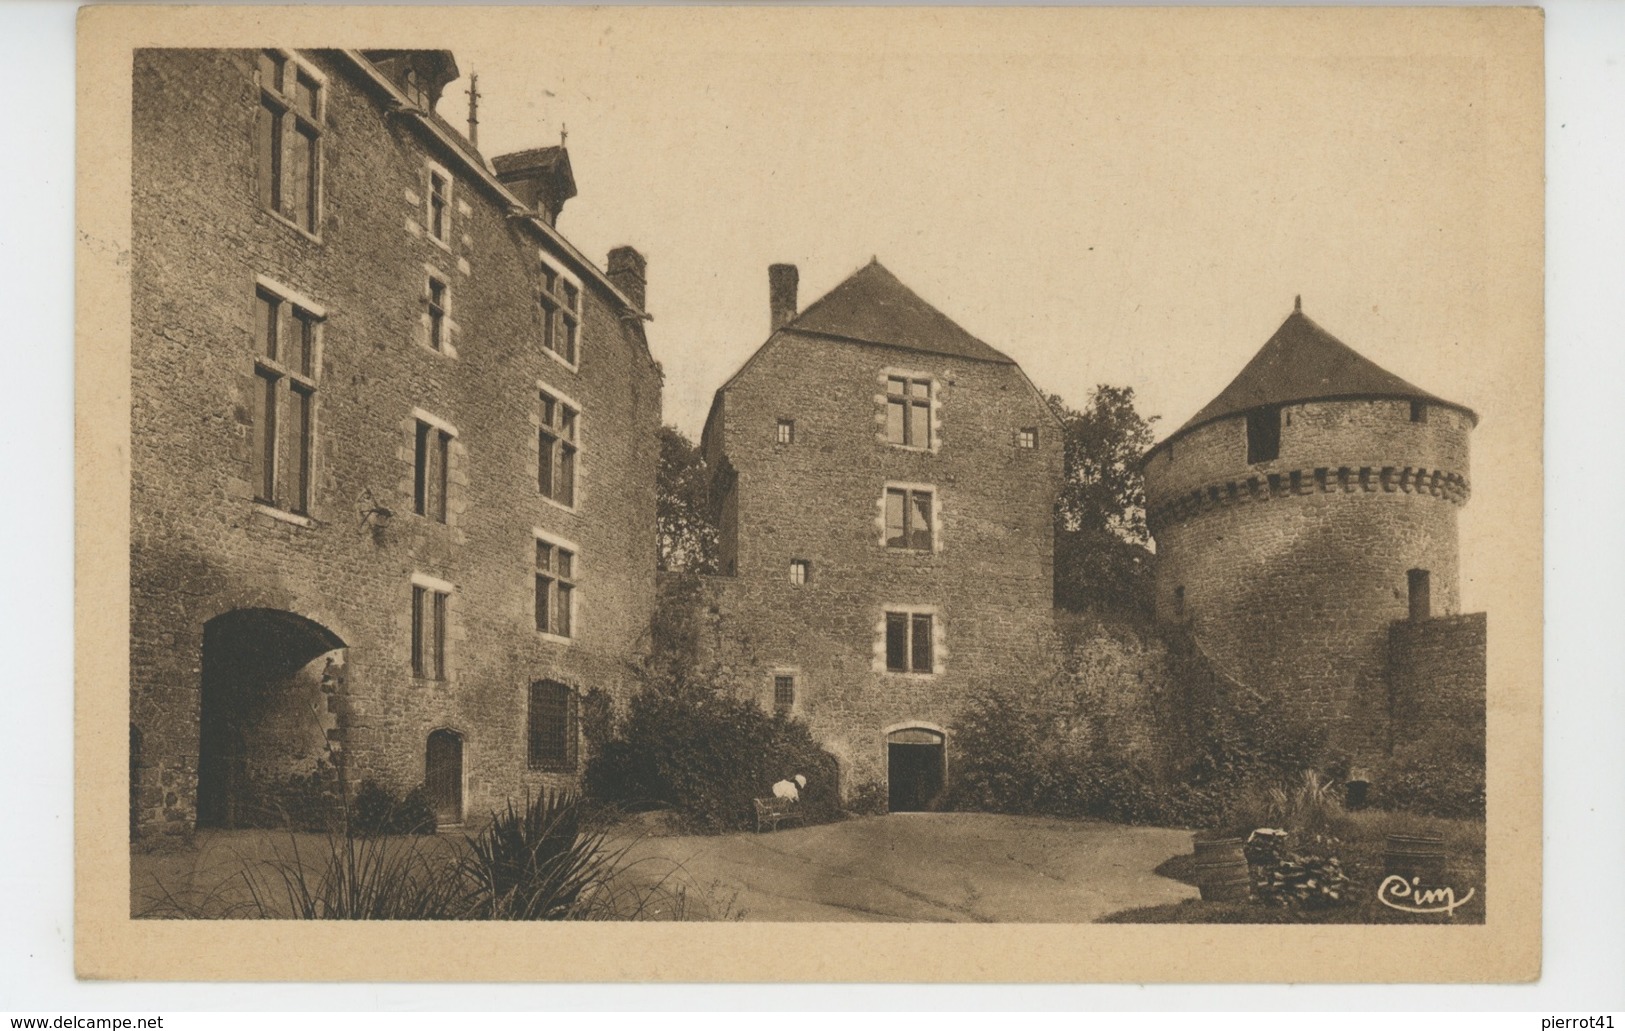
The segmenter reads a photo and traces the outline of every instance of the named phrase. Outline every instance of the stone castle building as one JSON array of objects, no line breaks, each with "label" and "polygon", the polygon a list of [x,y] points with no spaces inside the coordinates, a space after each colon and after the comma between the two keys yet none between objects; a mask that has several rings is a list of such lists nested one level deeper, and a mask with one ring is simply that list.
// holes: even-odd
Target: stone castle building
[{"label": "stone castle building", "polygon": [[1059,422],[1014,360],[972,336],[914,293],[876,261],[864,267],[798,314],[796,267],[778,264],[769,269],[771,332],[766,341],[716,393],[702,437],[721,533],[711,606],[738,667],[762,705],[802,716],[840,763],[844,792],[868,782],[885,783],[893,810],[927,808],[944,790],[954,762],[950,726],[966,701],[1045,653],[1052,628],[1053,509],[1063,469]]},{"label": "stone castle building", "polygon": [[576,183],[563,145],[487,159],[434,109],[458,69],[449,51],[146,50],[135,53],[132,236],[131,824],[146,830],[250,821],[277,785],[343,761],[351,785],[370,776],[402,792],[423,782],[442,821],[454,823],[526,790],[573,780],[580,760],[578,708],[588,692],[624,693],[626,661],[642,645],[655,595],[655,488],[661,379],[644,337],[644,259],[628,247],[611,252],[604,271],[562,237],[555,224]]},{"label": "stone castle building", "polygon": [[1155,599],[1160,620],[1185,623],[1216,666],[1235,680],[1332,727],[1332,742],[1355,757],[1378,755],[1447,723],[1484,728],[1485,615],[1461,615],[1457,513],[1469,496],[1469,436],[1478,419],[1471,410],[1423,391],[1365,359],[1306,317],[1299,304],[1261,350],[1214,400],[1144,456],[1148,522],[1156,540]]}]

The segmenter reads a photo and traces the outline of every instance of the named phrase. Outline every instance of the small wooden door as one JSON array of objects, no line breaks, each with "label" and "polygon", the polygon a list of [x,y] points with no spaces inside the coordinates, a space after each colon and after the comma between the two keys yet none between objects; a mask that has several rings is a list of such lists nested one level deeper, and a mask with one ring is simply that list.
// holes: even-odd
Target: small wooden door
[{"label": "small wooden door", "polygon": [[430,805],[440,826],[461,824],[463,817],[463,744],[461,735],[449,730],[441,729],[430,733],[427,741],[425,775],[425,786]]},{"label": "small wooden door", "polygon": [[890,812],[914,812],[930,810],[937,805],[945,785],[945,752],[943,735],[924,728],[909,728],[891,733],[888,738],[888,799]]}]

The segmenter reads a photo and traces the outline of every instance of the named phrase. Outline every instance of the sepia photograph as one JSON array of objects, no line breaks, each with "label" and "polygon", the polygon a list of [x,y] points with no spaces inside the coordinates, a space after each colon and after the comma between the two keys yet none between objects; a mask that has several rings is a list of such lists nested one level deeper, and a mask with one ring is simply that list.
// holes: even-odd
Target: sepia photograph
[{"label": "sepia photograph", "polygon": [[[1521,980],[1539,975],[1542,448],[1542,64],[1538,11],[586,9],[435,11],[385,32],[376,13],[102,9],[81,19],[80,345],[80,737],[98,745],[79,768],[80,974],[117,977],[311,976],[380,970],[358,941],[416,953],[392,978],[471,976],[453,941],[537,945],[471,974],[480,979],[936,979]],[[764,951],[812,942],[804,968],[763,970]],[[1284,969],[1310,924],[1324,959]],[[309,922],[392,922],[334,935]]]}]

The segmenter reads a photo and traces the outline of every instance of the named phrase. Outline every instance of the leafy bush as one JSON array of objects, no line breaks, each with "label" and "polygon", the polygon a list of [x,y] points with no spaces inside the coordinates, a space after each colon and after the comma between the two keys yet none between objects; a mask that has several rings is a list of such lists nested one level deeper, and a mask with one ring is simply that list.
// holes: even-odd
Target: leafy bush
[{"label": "leafy bush", "polygon": [[886,785],[880,781],[870,780],[858,785],[852,792],[845,805],[846,811],[861,815],[881,815],[889,812],[889,797]]},{"label": "leafy bush", "polygon": [[1481,749],[1475,756],[1470,749],[1427,748],[1416,747],[1401,751],[1371,772],[1371,804],[1377,808],[1409,811],[1437,816],[1484,819],[1485,814],[1485,765]]},{"label": "leafy bush", "polygon": [[805,822],[829,821],[840,816],[838,767],[833,757],[819,748],[804,722],[781,714],[769,714],[753,701],[699,684],[646,686],[634,695],[613,739],[589,761],[585,774],[585,787],[593,798],[629,809],[668,807],[676,811],[691,830],[711,833],[750,826],[754,819],[753,799],[770,795],[772,783],[801,774],[809,779],[800,800]]},{"label": "leafy bush", "polygon": [[402,801],[394,792],[369,778],[363,780],[351,804],[351,827],[360,835],[434,834],[436,830],[436,820],[423,786],[415,786]]},{"label": "leafy bush", "polygon": [[955,726],[956,776],[951,798],[953,807],[1016,813],[1036,813],[1106,819],[1127,823],[1201,826],[1221,809],[1222,795],[1211,788],[1170,779],[1121,746],[1088,705],[1068,697],[1065,681],[1040,689],[1001,687],[976,698],[962,713]]}]

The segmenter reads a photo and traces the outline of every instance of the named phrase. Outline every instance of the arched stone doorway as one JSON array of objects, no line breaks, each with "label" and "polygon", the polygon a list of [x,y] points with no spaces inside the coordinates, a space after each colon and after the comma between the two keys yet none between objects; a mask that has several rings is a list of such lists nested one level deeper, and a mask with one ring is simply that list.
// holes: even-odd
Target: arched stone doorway
[{"label": "arched stone doorway", "polygon": [[918,812],[939,808],[946,784],[945,735],[939,730],[921,726],[907,726],[889,731],[887,735],[888,807],[891,812]]},{"label": "arched stone doorway", "polygon": [[277,822],[275,792],[293,776],[316,773],[328,755],[329,731],[338,728],[337,706],[328,702],[344,660],[345,642],[324,626],[295,613],[272,609],[237,609],[219,615],[204,625],[199,737],[197,823],[201,827],[237,827]]},{"label": "arched stone doorway", "polygon": [[425,763],[425,789],[438,826],[460,825],[463,820],[463,737],[453,730],[442,728],[431,732],[427,739]]}]

